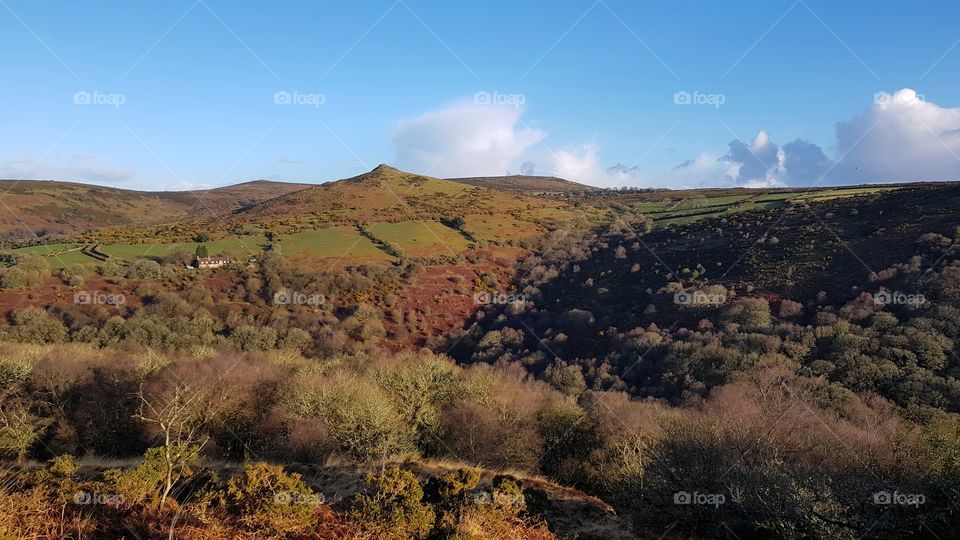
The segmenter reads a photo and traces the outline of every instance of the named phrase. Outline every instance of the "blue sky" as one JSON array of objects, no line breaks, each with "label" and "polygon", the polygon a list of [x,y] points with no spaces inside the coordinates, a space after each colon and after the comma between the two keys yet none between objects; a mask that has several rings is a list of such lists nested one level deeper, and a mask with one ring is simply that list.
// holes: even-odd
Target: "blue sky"
[{"label": "blue sky", "polygon": [[804,184],[946,179],[960,177],[959,6],[946,2],[840,2],[819,0],[736,2],[549,1],[460,3],[407,0],[320,2],[123,1],[77,2],[0,0],[0,59],[7,73],[0,88],[0,173],[2,177],[76,180],[140,189],[182,188],[226,184],[260,178],[317,183],[353,175],[383,162],[437,176],[535,171],[603,185],[667,186]]}]

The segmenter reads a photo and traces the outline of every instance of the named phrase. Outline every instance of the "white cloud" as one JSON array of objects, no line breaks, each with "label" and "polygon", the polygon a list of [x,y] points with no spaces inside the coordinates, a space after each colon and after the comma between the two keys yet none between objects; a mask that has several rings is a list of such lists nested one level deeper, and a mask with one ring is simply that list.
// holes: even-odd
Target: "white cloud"
[{"label": "white cloud", "polygon": [[596,185],[602,185],[607,175],[599,164],[598,147],[592,143],[586,143],[571,146],[557,151],[552,155],[553,174],[559,177],[575,181],[590,183]]},{"label": "white cloud", "polygon": [[859,115],[848,121],[836,125],[836,147],[840,162],[833,177],[837,181],[845,183],[960,179],[960,136],[960,108],[944,108],[925,100],[912,89],[903,89],[893,94],[878,93],[874,104]]},{"label": "white cloud", "polygon": [[778,148],[766,131],[761,131],[749,145],[739,140],[730,141],[728,152],[718,160],[729,167],[726,180],[736,185],[751,186],[846,184],[960,179],[960,109],[942,107],[927,101],[913,89],[903,89],[893,94],[880,93],[875,96],[874,103],[852,119],[837,123],[833,157],[829,157],[819,145],[803,139],[797,139]]},{"label": "white cloud", "polygon": [[481,104],[461,102],[400,122],[392,134],[397,167],[434,176],[447,177],[485,175],[502,175],[520,161],[527,149],[543,140],[547,133],[537,129],[517,126],[524,111],[520,106]]},{"label": "white cloud", "polygon": [[584,143],[567,147],[552,154],[553,174],[559,177],[595,186],[609,188],[627,186],[635,186],[647,183],[640,176],[639,166],[627,166],[621,163],[606,168],[601,165],[600,152],[600,147],[593,143]]},{"label": "white cloud", "polygon": [[117,167],[105,162],[97,156],[85,154],[73,154],[65,158],[51,158],[41,161],[29,155],[0,161],[0,178],[9,179],[29,179],[70,181],[110,185],[127,182],[135,177],[137,173],[136,169]]}]

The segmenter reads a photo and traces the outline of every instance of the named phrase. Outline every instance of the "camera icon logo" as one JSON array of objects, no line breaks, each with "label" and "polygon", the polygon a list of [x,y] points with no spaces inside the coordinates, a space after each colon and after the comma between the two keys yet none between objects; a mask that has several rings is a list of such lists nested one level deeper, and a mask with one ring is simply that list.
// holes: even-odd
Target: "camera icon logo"
[{"label": "camera icon logo", "polygon": [[285,290],[282,290],[275,293],[273,297],[273,303],[279,305],[285,305],[290,304],[291,301],[289,292]]},{"label": "camera icon logo", "polygon": [[79,291],[74,294],[74,304],[90,305],[93,301],[93,296],[90,292],[86,291]]},{"label": "camera icon logo", "polygon": [[474,103],[478,105],[488,105],[492,103],[492,93],[485,91],[479,91],[474,94],[473,99]]},{"label": "camera icon logo", "polygon": [[887,505],[891,504],[893,499],[891,493],[886,491],[881,491],[873,494],[873,500],[874,504],[881,505]]},{"label": "camera icon logo", "polygon": [[288,105],[292,103],[292,94],[287,91],[278,91],[273,94],[273,103],[276,105]]},{"label": "camera icon logo", "polygon": [[893,297],[890,292],[885,290],[881,290],[874,295],[874,303],[877,305],[889,305],[893,301]]},{"label": "camera icon logo", "polygon": [[694,299],[693,294],[685,291],[681,291],[674,294],[674,303],[680,305],[688,305],[692,304]]},{"label": "camera icon logo", "polygon": [[673,100],[674,104],[679,105],[687,105],[692,103],[692,94],[687,91],[678,91],[673,96]]},{"label": "camera icon logo", "polygon": [[688,505],[692,503],[692,497],[690,493],[685,491],[675,492],[673,499],[674,499],[674,504],[681,505]]},{"label": "camera icon logo", "polygon": [[92,103],[92,94],[87,91],[79,91],[73,94],[73,103],[76,105],[88,105]]}]

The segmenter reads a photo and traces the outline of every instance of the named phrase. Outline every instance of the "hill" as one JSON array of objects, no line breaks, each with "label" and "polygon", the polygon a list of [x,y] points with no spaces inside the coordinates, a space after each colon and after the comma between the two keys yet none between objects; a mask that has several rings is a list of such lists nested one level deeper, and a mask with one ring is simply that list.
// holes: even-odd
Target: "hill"
[{"label": "hill", "polygon": [[[546,347],[552,355],[577,359],[618,359],[627,365],[631,354],[622,350],[633,334],[663,330],[665,335],[688,336],[693,332],[732,333],[731,320],[747,328],[769,328],[780,316],[782,324],[833,325],[841,318],[862,324],[874,321],[874,296],[884,290],[906,297],[946,298],[953,302],[956,248],[960,243],[957,226],[960,191],[959,184],[913,185],[890,191],[827,199],[803,199],[770,208],[759,208],[658,227],[647,230],[630,221],[627,213],[605,233],[548,240],[549,253],[525,260],[513,287],[534,293],[527,298],[537,308],[503,320],[490,313],[491,328],[509,327],[521,333],[529,331],[519,348]],[[640,374],[650,366],[631,368],[621,382],[606,372],[596,380],[626,388],[635,383],[637,394],[671,396],[667,383],[643,380]],[[482,358],[484,346],[468,347],[468,340],[460,340],[462,360]],[[926,305],[938,325],[949,316],[932,302]],[[937,377],[955,373],[955,366],[943,370],[946,363],[929,362]],[[879,390],[898,398],[908,394],[890,382]],[[547,345],[538,344],[533,335],[564,334],[563,341],[544,340]],[[960,393],[950,389],[943,401],[960,404]],[[905,320],[920,309],[910,306],[897,314]],[[754,308],[762,314],[753,319],[739,315]],[[689,305],[697,296],[719,300]],[[713,366],[707,388],[722,368]],[[850,383],[864,387],[866,383],[851,376]],[[810,363],[823,358],[799,355]]]},{"label": "hill", "polygon": [[480,177],[450,178],[450,181],[473,186],[503,191],[512,191],[530,194],[541,193],[550,193],[597,192],[603,190],[596,187],[578,183],[556,177],[547,176],[510,175],[512,176]]},{"label": "hill", "polygon": [[539,199],[519,193],[494,190],[402,171],[385,165],[381,165],[367,173],[280,196],[241,210],[228,217],[208,221],[210,227],[257,226],[283,231],[293,231],[343,225],[360,227],[391,242],[402,241],[403,237],[421,232],[435,239],[451,233],[471,242],[477,240],[506,241],[534,236],[545,231],[547,227],[581,215],[563,202]]},{"label": "hill", "polygon": [[149,192],[50,180],[0,180],[0,232],[8,237],[30,238],[47,234],[68,234],[96,228],[149,225],[179,220],[189,216],[220,214],[250,205],[263,200],[305,188],[303,184],[257,181],[211,189],[179,192]]}]

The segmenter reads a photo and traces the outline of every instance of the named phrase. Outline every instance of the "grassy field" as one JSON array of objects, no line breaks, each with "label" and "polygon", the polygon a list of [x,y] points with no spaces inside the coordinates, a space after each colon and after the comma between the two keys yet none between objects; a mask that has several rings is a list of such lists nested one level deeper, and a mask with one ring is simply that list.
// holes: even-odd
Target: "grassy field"
[{"label": "grassy field", "polygon": [[464,228],[477,239],[490,241],[501,240],[517,240],[542,234],[541,229],[529,222],[520,221],[510,215],[498,215],[472,214],[465,216],[466,224]]},{"label": "grassy field", "polygon": [[49,244],[26,247],[11,251],[17,253],[26,254],[49,255],[57,252],[61,252],[82,247],[80,244],[69,244],[62,243],[58,244]]},{"label": "grassy field", "polygon": [[[131,261],[141,258],[158,258],[175,251],[180,250],[193,254],[200,243],[145,243],[141,244],[106,244],[101,247],[101,251],[117,259]],[[22,248],[5,252],[17,254],[34,254],[44,256],[50,268],[57,269],[73,264],[96,264],[101,262],[80,252],[81,244],[48,244]],[[251,236],[242,238],[213,241],[205,243],[211,256],[228,253],[238,257],[250,256],[262,251],[265,238],[261,236]]]},{"label": "grassy field", "polygon": [[351,263],[368,262],[388,262],[393,258],[379,248],[369,239],[363,236],[353,227],[344,226],[304,231],[280,236],[279,251],[285,256],[297,261],[336,259]]},{"label": "grassy field", "polygon": [[[115,258],[126,260],[132,260],[145,257],[156,258],[180,250],[193,254],[200,243],[192,243],[149,244],[111,244],[102,246],[101,251]],[[204,243],[207,247],[208,251],[211,256],[227,253],[238,257],[255,255],[261,251],[266,240],[263,236],[249,236],[240,238],[212,241]]]},{"label": "grassy field", "polygon": [[850,197],[874,194],[896,189],[895,187],[874,187],[762,192],[753,194],[742,194],[734,195],[724,194],[713,197],[709,196],[700,196],[677,200],[645,201],[633,205],[636,209],[654,218],[656,227],[692,223],[702,219],[751,210],[781,208],[793,202],[820,202]]},{"label": "grassy field", "polygon": [[46,260],[49,267],[54,269],[64,267],[73,264],[81,264],[93,261],[93,259],[83,254],[79,251],[82,245],[78,244],[50,244],[26,247],[14,250],[7,250],[2,253],[9,254],[29,254],[43,256]]},{"label": "grassy field", "polygon": [[415,220],[395,223],[377,223],[369,226],[369,232],[378,239],[389,242],[399,248],[407,257],[434,257],[448,255],[455,255],[468,248],[469,244],[464,237],[457,232],[437,222]]}]

